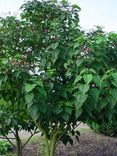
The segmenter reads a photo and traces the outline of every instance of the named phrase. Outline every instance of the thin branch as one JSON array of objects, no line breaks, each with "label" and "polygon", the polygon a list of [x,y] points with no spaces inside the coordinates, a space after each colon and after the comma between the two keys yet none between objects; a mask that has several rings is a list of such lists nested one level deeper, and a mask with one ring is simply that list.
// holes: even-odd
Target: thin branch
[{"label": "thin branch", "polygon": [[14,147],[16,148],[16,147],[10,139],[11,138],[8,138],[5,134],[5,137],[10,144]]},{"label": "thin branch", "polygon": [[37,131],[37,132],[32,133],[32,131],[30,136],[24,144],[23,143],[22,150],[27,144],[34,135],[40,132],[41,131]]},{"label": "thin branch", "polygon": [[33,136],[32,134],[23,145],[22,148],[23,149],[27,144]]},{"label": "thin branch", "polygon": [[64,130],[64,131],[59,137],[57,140],[56,148],[58,145],[61,141],[60,140],[62,136],[66,133],[66,130]]},{"label": "thin branch", "polygon": [[83,122],[79,122],[74,128],[75,129]]},{"label": "thin branch", "polygon": [[13,134],[16,138],[16,135],[14,131],[12,129],[10,133],[14,133]]},{"label": "thin branch", "polygon": [[[6,139],[6,135],[5,137],[0,137],[0,139]],[[14,139],[16,138],[11,138],[7,137],[10,139]]]}]

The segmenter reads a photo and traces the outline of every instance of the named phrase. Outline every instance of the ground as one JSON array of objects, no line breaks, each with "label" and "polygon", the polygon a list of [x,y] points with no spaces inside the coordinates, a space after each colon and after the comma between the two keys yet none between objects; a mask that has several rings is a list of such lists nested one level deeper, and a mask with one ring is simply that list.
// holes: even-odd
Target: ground
[{"label": "ground", "polygon": [[[73,146],[69,145],[65,146],[61,144],[58,147],[56,151],[56,156],[117,156],[117,138],[108,137],[101,134],[97,134],[93,132],[93,131],[88,128],[84,127],[86,128],[82,128],[78,129],[81,131],[80,141],[78,142],[75,138],[74,140],[74,144]],[[43,145],[42,141],[39,140],[39,142],[36,140],[38,140],[38,136],[37,136],[31,140],[31,141],[26,147],[23,152],[23,156],[44,156],[43,152],[42,154]]]}]

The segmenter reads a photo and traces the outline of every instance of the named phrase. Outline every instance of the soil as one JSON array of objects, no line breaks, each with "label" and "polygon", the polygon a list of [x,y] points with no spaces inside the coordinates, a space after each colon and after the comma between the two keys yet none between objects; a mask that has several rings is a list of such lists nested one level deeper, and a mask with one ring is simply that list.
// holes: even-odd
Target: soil
[{"label": "soil", "polygon": [[[81,133],[80,140],[80,142],[78,142],[75,138],[74,140],[74,144],[73,146],[69,145],[65,146],[61,144],[59,145],[56,151],[56,156],[117,156],[117,138],[108,137],[103,135],[94,133],[94,132],[90,130],[85,132],[85,131]],[[42,153],[42,149],[43,145],[35,143],[32,143],[27,145],[23,152],[23,156],[44,156],[44,154],[40,154],[38,153]]]}]

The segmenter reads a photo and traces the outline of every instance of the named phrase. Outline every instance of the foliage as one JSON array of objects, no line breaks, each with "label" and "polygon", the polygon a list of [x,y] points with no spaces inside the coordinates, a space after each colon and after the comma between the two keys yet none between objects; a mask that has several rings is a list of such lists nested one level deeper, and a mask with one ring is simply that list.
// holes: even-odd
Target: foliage
[{"label": "foliage", "polygon": [[6,154],[11,147],[10,144],[6,141],[0,141],[0,155],[2,155]]},{"label": "foliage", "polygon": [[117,125],[116,121],[112,120],[110,121],[104,122],[106,121],[100,122],[95,123],[97,122],[88,122],[88,124],[95,132],[104,134],[104,135],[113,137],[117,137]]},{"label": "foliage", "polygon": [[[96,31],[88,33],[87,35],[90,40],[91,43],[94,51],[89,51],[92,53],[96,54],[96,56],[92,63],[93,66],[94,64],[94,68],[99,72],[99,77],[94,80],[96,80],[98,85],[102,86],[101,95],[94,88],[93,93],[94,94],[95,94],[94,98],[88,98],[90,99],[89,106],[91,106],[91,102],[93,105],[97,105],[98,110],[93,109],[92,113],[92,116],[87,122],[90,127],[96,131],[100,132],[106,135],[112,136],[116,136],[117,132],[117,120],[116,122],[117,115],[116,110],[117,112],[117,100],[116,96],[117,88],[116,90],[117,84],[117,72],[116,74],[117,67],[116,65],[117,49],[116,43],[117,39],[117,34],[113,33],[104,33],[100,27],[98,27],[98,28]],[[93,107],[89,108],[87,109],[92,109],[92,108]],[[98,40],[95,39],[98,38]],[[104,74],[103,76],[101,75]],[[101,78],[102,76],[102,80]],[[101,111],[100,109],[101,107]]]},{"label": "foliage", "polygon": [[[20,20],[14,17],[8,17],[4,19],[1,19],[0,28],[0,52],[1,56],[0,61],[0,104],[1,110],[0,114],[1,126],[5,131],[4,135],[8,134],[8,131],[12,129],[16,130],[16,137],[20,129],[31,130],[35,128],[39,128],[45,140],[45,156],[53,156],[57,145],[61,141],[66,145],[67,143],[74,144],[71,136],[75,135],[78,141],[79,139],[79,132],[74,129],[79,125],[77,121],[87,122],[91,121],[95,122],[105,119],[111,120],[117,101],[116,95],[117,87],[117,79],[116,62],[114,59],[116,56],[116,34],[106,34],[98,27],[97,31],[86,33],[80,31],[79,21],[79,17],[78,13],[80,10],[79,6],[75,5],[71,5],[65,0],[59,2],[56,0],[39,1],[35,0],[26,3],[21,7],[22,11]],[[18,136],[18,146],[22,142]]]},{"label": "foliage", "polygon": [[[111,87],[115,92],[116,86],[112,84],[117,82],[110,73],[108,76],[109,69],[111,73],[111,60],[107,52],[108,44],[108,39],[106,35],[103,31],[98,29],[97,32],[90,34],[83,34],[80,30],[78,23],[79,15],[78,17],[77,11],[79,11],[79,7],[70,6],[66,1],[60,3],[49,1],[49,3],[45,1],[42,2],[36,1],[27,3],[22,7],[23,9],[22,18],[29,23],[31,31],[30,32],[33,36],[31,42],[31,49],[33,54],[33,58],[39,68],[40,75],[32,78],[25,84],[26,101],[28,110],[34,122],[41,130],[45,138],[46,142],[46,155],[53,155],[56,145],[59,141],[63,141],[64,144],[67,144],[67,142],[74,143],[70,136],[75,134],[74,128],[76,127],[78,120],[83,121],[92,120],[96,116],[92,114],[103,112],[103,110],[109,107],[108,102],[113,102],[113,108],[117,100],[112,96]],[[116,76],[116,71],[112,70],[112,74]],[[110,115],[107,109],[109,118],[110,118]],[[107,94],[109,97],[103,96]],[[77,137],[78,138],[79,133],[77,132]],[[112,82],[110,85],[110,80]]]},{"label": "foliage", "polygon": [[[23,8],[22,18],[28,22],[30,28],[30,32],[32,36],[30,43],[31,54],[33,52],[33,56],[31,57],[38,67],[41,74],[33,77],[26,82],[24,87],[26,96],[25,97],[29,113],[37,127],[41,130],[45,138],[46,142],[46,155],[53,155],[56,146],[61,139],[66,145],[67,142],[74,143],[70,136],[71,133],[76,135],[78,139],[79,133],[74,131],[74,129],[77,124],[77,119],[81,112],[77,109],[77,113],[75,110],[75,102],[74,97],[76,97],[74,87],[74,76],[72,76],[72,72],[74,72],[76,64],[74,53],[74,44],[77,36],[81,34],[78,23],[79,19],[78,12],[80,7],[76,6],[70,6],[66,1],[62,1],[61,3],[49,1],[44,1],[42,2],[36,1],[26,3],[22,8]],[[89,87],[83,89],[84,86],[81,83],[81,98],[86,97],[85,93],[88,91]],[[71,64],[74,64],[73,69],[66,67]],[[85,100],[82,100],[81,106],[82,105]],[[77,50],[76,56],[78,52],[80,54]]]},{"label": "foliage", "polygon": [[[16,139],[17,145],[17,153],[21,152],[25,144],[23,146],[22,143],[21,139],[19,136],[19,131],[24,130],[25,130],[32,133],[31,134],[32,137],[36,132],[36,129],[31,119],[25,106],[24,97],[22,89],[22,86],[26,77],[26,63],[24,66],[23,61],[24,58],[25,60],[24,54],[20,54],[20,49],[23,53],[23,48],[25,49],[25,48],[20,41],[23,33],[24,32],[22,22],[21,22],[14,17],[8,17],[5,19],[1,18],[0,23],[0,37],[1,41],[0,50],[1,55],[0,62],[0,135],[1,135],[5,138],[14,146],[15,146],[12,142],[7,135],[9,134],[7,133],[12,133],[14,137],[12,139]],[[31,132],[32,130],[35,132],[33,133]],[[20,69],[21,65],[23,67]],[[22,45],[23,47],[21,50]]]}]

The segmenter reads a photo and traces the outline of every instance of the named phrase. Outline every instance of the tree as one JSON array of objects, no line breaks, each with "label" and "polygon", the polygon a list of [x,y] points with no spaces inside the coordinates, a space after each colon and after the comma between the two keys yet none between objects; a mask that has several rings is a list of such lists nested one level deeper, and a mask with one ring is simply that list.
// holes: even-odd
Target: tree
[{"label": "tree", "polygon": [[[54,155],[55,149],[58,143],[62,140],[65,145],[67,142],[74,143],[70,135],[74,135],[78,138],[79,133],[74,131],[77,125],[78,117],[83,113],[82,106],[85,101],[87,97],[87,93],[90,87],[89,84],[93,77],[89,75],[88,81],[79,83],[79,86],[74,83],[76,76],[80,73],[82,69],[81,64],[83,64],[84,59],[81,55],[80,49],[74,47],[77,39],[81,35],[80,28],[78,24],[79,18],[78,13],[80,9],[77,5],[70,6],[66,1],[59,2],[51,1],[33,1],[25,4],[23,6],[22,18],[29,24],[30,29],[29,36],[33,35],[30,42],[31,55],[32,61],[39,67],[39,71],[40,75],[35,75],[30,79],[26,82],[25,86],[26,100],[28,111],[34,122],[41,131],[45,139],[45,155],[50,156]],[[35,66],[32,64],[34,71]],[[80,90],[78,89],[80,86]],[[76,69],[79,68],[79,70]]]},{"label": "tree", "polygon": [[[0,60],[0,133],[3,137],[1,138],[6,139],[15,147],[16,147],[17,152],[17,156],[22,156],[22,151],[25,146],[32,136],[38,132],[31,119],[25,106],[25,97],[23,93],[23,84],[27,77],[26,70],[26,65],[24,61],[25,57],[25,56],[23,52],[24,45],[23,48],[21,43],[22,37],[22,30],[23,24],[18,20],[14,17],[8,17],[5,19],[1,18],[0,25],[0,41],[1,39],[0,52],[1,57]],[[31,133],[31,134],[27,141],[23,144],[21,139],[19,135],[20,130],[25,130]],[[17,140],[16,141],[16,146],[11,140],[13,139]],[[9,132],[11,134],[12,132],[13,137],[8,137]],[[20,49],[23,54],[19,53]],[[20,48],[22,47],[22,51]]]},{"label": "tree", "polygon": [[[65,145],[68,142],[73,143],[71,136],[76,134],[77,139],[79,134],[79,133],[74,131],[77,125],[77,121],[82,121],[86,122],[87,120],[92,118],[93,112],[96,110],[101,112],[105,107],[105,103],[102,102],[101,105],[99,105],[103,95],[102,91],[106,91],[111,96],[108,88],[109,84],[109,81],[105,82],[104,78],[107,74],[109,69],[108,62],[108,56],[105,56],[106,52],[105,47],[107,43],[106,35],[99,29],[97,35],[93,34],[89,37],[84,34],[80,30],[79,23],[78,25],[79,18],[78,13],[80,10],[79,6],[75,5],[71,5],[66,1],[44,1],[40,2],[35,0],[27,3],[22,6],[23,11],[21,15],[22,19],[28,23],[30,31],[28,35],[32,37],[30,40],[30,54],[31,58],[32,70],[34,70],[36,65],[39,69],[39,75],[35,75],[24,84],[25,91],[26,97],[25,97],[29,113],[33,120],[36,126],[41,130],[43,135],[45,138],[45,155],[50,156],[54,155],[55,149],[58,143],[62,140]],[[94,102],[91,100],[93,99],[98,100]],[[116,89],[116,86],[113,86],[113,89]],[[91,39],[93,38],[95,42]],[[111,59],[109,63],[111,64]],[[114,74],[116,74],[114,70]]]},{"label": "tree", "polygon": [[[71,5],[65,0],[59,2],[55,0],[41,1],[34,0],[26,3],[22,6],[21,20],[14,19],[13,17],[7,17],[9,22],[6,23],[6,19],[1,25],[1,41],[2,39],[1,49],[2,55],[0,65],[2,73],[0,74],[7,76],[7,79],[1,81],[6,82],[1,85],[1,97],[3,97],[5,102],[11,99],[12,105],[15,103],[22,104],[22,110],[24,107],[24,103],[27,108],[28,114],[37,128],[42,132],[42,136],[45,140],[45,156],[53,156],[58,143],[61,141],[65,144],[69,143],[73,144],[73,140],[71,136],[75,135],[78,140],[79,133],[75,128],[79,125],[78,121],[86,122],[95,118],[97,112],[99,113],[105,109],[108,104],[107,101],[110,100],[116,102],[114,94],[110,92],[111,89],[115,90],[117,86],[112,86],[112,80],[115,84],[116,79],[113,80],[113,73],[116,75],[116,70],[112,70],[107,64],[108,60],[108,56],[106,57],[106,52],[104,48],[107,44],[107,41],[104,34],[99,31],[100,35],[91,34],[89,36],[80,31],[79,21],[79,17],[78,13],[80,10],[79,6],[75,5]],[[7,91],[8,99],[4,98],[4,90]],[[3,87],[7,84],[8,90]],[[110,95],[108,100],[105,95]],[[106,102],[103,101],[103,95]],[[111,63],[110,59],[108,63]]]},{"label": "tree", "polygon": [[[102,79],[109,68],[106,67],[105,51],[101,52],[100,50],[104,49],[106,42],[103,43],[103,39],[105,41],[104,35],[100,35],[95,38],[97,45],[92,44],[88,39],[80,30],[78,23],[79,19],[78,12],[81,9],[75,5],[71,6],[65,1],[60,2],[56,1],[30,1],[22,6],[23,11],[21,16],[29,25],[32,38],[30,42],[31,56],[35,63],[39,68],[40,75],[36,75],[26,82],[25,87],[26,101],[30,116],[31,116],[35,124],[41,130],[44,137],[46,146],[45,153],[46,156],[50,156],[54,155],[55,149],[59,141],[63,141],[66,145],[67,142],[73,143],[71,136],[76,134],[77,139],[79,132],[75,132],[75,128],[77,125],[77,121],[86,121],[91,118],[94,110],[98,110],[99,105],[98,95],[101,99],[101,91],[104,87],[99,84],[104,83]],[[97,98],[98,104],[96,105],[92,100]],[[104,103],[100,107],[100,111],[105,107]],[[101,47],[98,46],[101,41]],[[98,54],[94,52],[98,52]]]},{"label": "tree", "polygon": [[[117,92],[116,88],[117,86],[116,76],[117,65],[116,67],[117,49],[116,43],[117,39],[117,34],[115,33],[108,33],[104,32],[102,28],[98,27],[97,26],[97,30],[90,32],[87,34],[85,34],[85,39],[87,44],[87,48],[91,50],[90,51],[87,55],[88,56],[90,60],[90,64],[87,63],[88,66],[92,66],[99,74],[98,79],[96,79],[97,83],[101,85],[102,85],[102,90],[100,94],[96,90],[92,91],[98,96],[94,96],[94,98],[89,102],[89,106],[91,106],[90,102],[91,103],[95,102],[94,103],[93,105],[97,105],[95,104],[97,103],[99,110],[97,108],[92,110],[91,117],[87,122],[90,127],[96,131],[100,132],[106,135],[115,136],[117,136],[117,124],[116,120],[117,116],[116,112],[117,106],[116,92]],[[92,107],[91,107],[87,109],[92,109]],[[89,99],[91,99],[90,96]],[[97,100],[97,101],[94,100],[98,99]],[[102,108],[101,110],[99,109]]]}]

